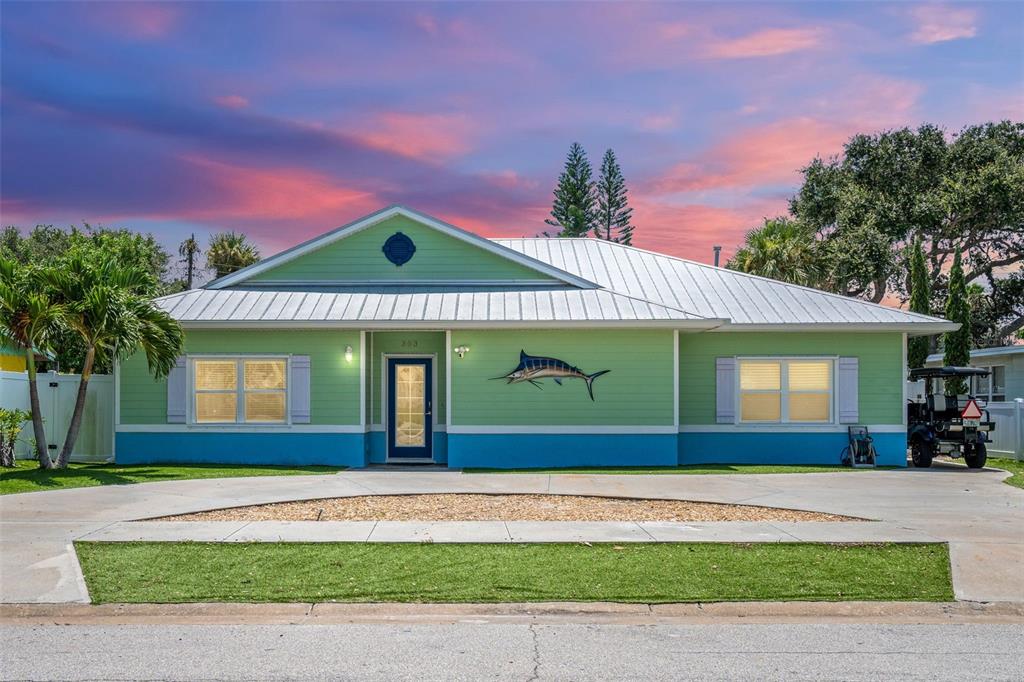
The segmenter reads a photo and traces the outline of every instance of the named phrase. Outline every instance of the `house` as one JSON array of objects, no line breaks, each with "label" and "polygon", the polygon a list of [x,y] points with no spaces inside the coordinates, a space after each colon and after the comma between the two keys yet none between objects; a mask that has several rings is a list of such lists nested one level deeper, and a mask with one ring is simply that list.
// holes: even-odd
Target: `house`
[{"label": "house", "polygon": [[[971,386],[972,395],[985,400],[988,404],[1010,402],[1017,398],[1024,398],[1024,345],[1000,347],[971,350],[970,365],[991,370],[990,377],[974,377]],[[934,354],[927,357],[926,366],[942,366],[944,362],[943,354]]]},{"label": "house", "polygon": [[389,207],[191,291],[164,297],[158,301],[186,330],[186,352],[166,381],[153,381],[141,356],[130,358],[117,368],[116,460],[125,464],[164,461],[360,465],[389,462],[437,462],[453,467],[519,467],[701,463],[839,463],[850,423],[869,425],[883,464],[905,465],[905,352],[907,336],[944,332],[956,326],[942,320],[595,239],[486,239],[407,208]]}]

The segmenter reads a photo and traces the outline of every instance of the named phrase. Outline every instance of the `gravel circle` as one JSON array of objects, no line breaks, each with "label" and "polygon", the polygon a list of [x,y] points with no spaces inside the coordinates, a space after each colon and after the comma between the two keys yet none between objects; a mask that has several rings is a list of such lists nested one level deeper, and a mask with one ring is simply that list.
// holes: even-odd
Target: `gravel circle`
[{"label": "gravel circle", "polygon": [[663,521],[686,522],[742,521],[824,522],[855,521],[862,519],[823,513],[755,506],[722,504],[689,501],[539,494],[454,494],[373,495],[298,501],[239,507],[163,517],[160,521]]}]

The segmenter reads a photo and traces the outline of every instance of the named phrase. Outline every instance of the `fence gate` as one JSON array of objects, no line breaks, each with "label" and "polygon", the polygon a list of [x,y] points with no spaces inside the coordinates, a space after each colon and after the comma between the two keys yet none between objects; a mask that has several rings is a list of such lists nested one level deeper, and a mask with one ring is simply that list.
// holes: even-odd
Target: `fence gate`
[{"label": "fence gate", "polygon": [[[93,375],[90,379],[81,428],[72,456],[74,461],[102,461],[113,456],[114,389],[112,375]],[[51,457],[56,457],[63,445],[73,412],[80,375],[51,373],[37,374],[41,412]],[[2,371],[0,375],[0,408],[30,410],[30,405],[27,373]],[[31,423],[26,423],[16,448],[17,459],[34,459],[33,441],[34,437]]]}]

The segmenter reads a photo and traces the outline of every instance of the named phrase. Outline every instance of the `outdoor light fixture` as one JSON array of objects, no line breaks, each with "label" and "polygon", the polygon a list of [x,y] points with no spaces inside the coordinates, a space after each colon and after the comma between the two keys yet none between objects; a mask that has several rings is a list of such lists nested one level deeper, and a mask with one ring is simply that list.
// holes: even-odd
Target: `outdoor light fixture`
[{"label": "outdoor light fixture", "polygon": [[345,360],[347,363],[351,363],[353,359],[353,349],[351,345],[347,345],[345,348],[344,355]]},{"label": "outdoor light fixture", "polygon": [[454,348],[454,352],[462,359],[466,353],[470,351],[469,346],[461,345]]}]

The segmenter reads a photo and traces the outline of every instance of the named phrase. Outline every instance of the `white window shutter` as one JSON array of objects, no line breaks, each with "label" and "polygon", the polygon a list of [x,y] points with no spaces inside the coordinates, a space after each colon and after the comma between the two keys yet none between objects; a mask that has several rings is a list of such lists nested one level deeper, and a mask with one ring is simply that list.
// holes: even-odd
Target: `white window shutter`
[{"label": "white window shutter", "polygon": [[838,361],[838,377],[837,382],[839,419],[839,423],[857,423],[859,419],[859,359],[855,357],[840,357]]},{"label": "white window shutter", "polygon": [[737,362],[735,357],[718,357],[716,361],[716,422],[722,424],[733,424],[736,420],[736,370]]},{"label": "white window shutter", "polygon": [[290,402],[291,422],[297,424],[310,424],[310,401],[311,367],[310,356],[291,356],[290,391]]},{"label": "white window shutter", "polygon": [[175,365],[167,376],[167,423],[185,423],[186,419],[187,395],[187,368],[185,356],[178,356]]}]

